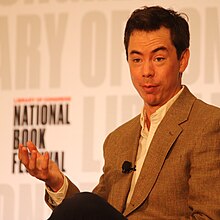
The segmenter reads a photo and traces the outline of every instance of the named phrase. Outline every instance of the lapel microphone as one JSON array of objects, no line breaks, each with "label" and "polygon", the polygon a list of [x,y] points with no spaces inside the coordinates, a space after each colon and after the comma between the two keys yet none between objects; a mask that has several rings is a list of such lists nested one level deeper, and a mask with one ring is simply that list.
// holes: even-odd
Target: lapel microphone
[{"label": "lapel microphone", "polygon": [[136,165],[133,166],[135,167],[132,167],[132,163],[128,161],[124,161],[122,165],[122,173],[126,173],[125,174],[129,173],[133,171],[136,171]]}]

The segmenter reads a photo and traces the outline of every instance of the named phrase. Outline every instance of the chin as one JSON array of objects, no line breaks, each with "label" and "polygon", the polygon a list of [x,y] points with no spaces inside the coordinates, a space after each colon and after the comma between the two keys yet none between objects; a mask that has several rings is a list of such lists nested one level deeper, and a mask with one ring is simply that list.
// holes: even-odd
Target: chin
[{"label": "chin", "polygon": [[159,105],[157,101],[155,100],[145,100],[145,105],[146,105],[150,106],[155,107]]},{"label": "chin", "polygon": [[145,103],[150,106],[157,106],[159,103],[157,98],[153,95],[149,95],[146,97],[147,96],[143,97]]}]

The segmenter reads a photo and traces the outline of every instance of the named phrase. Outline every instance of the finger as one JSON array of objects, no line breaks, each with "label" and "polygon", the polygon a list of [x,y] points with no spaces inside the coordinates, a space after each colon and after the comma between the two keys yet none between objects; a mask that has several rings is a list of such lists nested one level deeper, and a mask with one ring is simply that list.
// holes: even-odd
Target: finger
[{"label": "finger", "polygon": [[27,146],[30,152],[35,151],[37,152],[37,156],[41,156],[41,154],[38,150],[37,147],[32,143],[34,142],[28,141],[27,144]]},{"label": "finger", "polygon": [[26,166],[24,167],[28,167],[29,161],[29,153],[27,148],[23,146],[21,146],[20,154],[21,162]]},{"label": "finger", "polygon": [[36,164],[37,152],[33,150],[31,153],[31,157],[30,157],[28,169],[32,171],[36,168]]},{"label": "finger", "polygon": [[45,152],[43,156],[42,167],[43,170],[48,170],[49,160],[49,153],[47,152]]},{"label": "finger", "polygon": [[35,151],[37,151],[38,153],[37,147],[32,143],[34,142],[28,141],[27,144],[27,146],[30,152]]},{"label": "finger", "polygon": [[19,144],[18,153],[18,157],[20,161],[22,158],[22,148],[25,147],[21,144]]}]

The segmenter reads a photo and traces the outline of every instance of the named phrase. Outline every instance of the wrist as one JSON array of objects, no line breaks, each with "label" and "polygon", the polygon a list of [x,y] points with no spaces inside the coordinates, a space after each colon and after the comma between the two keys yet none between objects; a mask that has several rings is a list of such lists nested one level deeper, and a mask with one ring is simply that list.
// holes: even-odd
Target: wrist
[{"label": "wrist", "polygon": [[52,180],[46,180],[45,183],[48,188],[53,192],[58,192],[62,187],[64,183],[64,177],[62,173],[60,171],[60,175],[55,179],[54,177]]}]

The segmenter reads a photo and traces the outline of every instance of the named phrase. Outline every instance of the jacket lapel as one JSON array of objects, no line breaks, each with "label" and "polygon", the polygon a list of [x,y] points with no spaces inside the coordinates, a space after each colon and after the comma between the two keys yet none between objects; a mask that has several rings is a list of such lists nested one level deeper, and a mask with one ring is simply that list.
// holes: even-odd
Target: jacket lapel
[{"label": "jacket lapel", "polygon": [[117,147],[123,149],[123,152],[121,153],[116,165],[117,166],[119,171],[117,175],[115,183],[112,190],[112,196],[110,199],[110,203],[115,205],[113,206],[121,212],[123,212],[125,208],[127,197],[130,187],[133,172],[127,173],[129,174],[122,173],[122,165],[124,161],[131,161],[133,166],[135,163],[137,151],[137,147],[139,144],[140,132],[141,128],[140,123],[140,116],[141,115],[137,116],[134,122],[133,126],[131,126],[128,132],[127,132],[123,142],[119,141],[120,146]]},{"label": "jacket lapel", "polygon": [[185,88],[180,96],[176,101],[171,107],[162,121],[159,126],[153,138],[146,157],[139,177],[137,181],[133,195],[131,201],[129,205],[125,210],[124,215],[127,215],[133,211],[141,205],[145,201],[154,185],[166,158],[167,155],[175,141],[181,133],[182,131],[180,124],[187,120],[194,101],[195,101],[195,97],[191,94],[187,88]]}]

